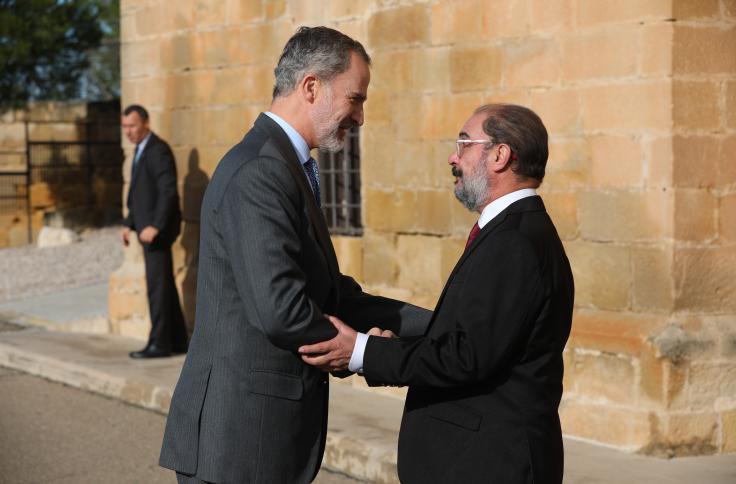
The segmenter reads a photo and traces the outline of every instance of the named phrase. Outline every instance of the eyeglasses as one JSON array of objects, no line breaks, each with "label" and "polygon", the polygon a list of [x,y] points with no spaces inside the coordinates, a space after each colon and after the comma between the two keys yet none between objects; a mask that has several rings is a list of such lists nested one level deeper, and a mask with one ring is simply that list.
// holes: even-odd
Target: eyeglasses
[{"label": "eyeglasses", "polygon": [[493,145],[493,142],[490,140],[480,140],[460,139],[456,139],[456,151],[458,158],[460,158],[466,146],[476,144],[482,144]]}]

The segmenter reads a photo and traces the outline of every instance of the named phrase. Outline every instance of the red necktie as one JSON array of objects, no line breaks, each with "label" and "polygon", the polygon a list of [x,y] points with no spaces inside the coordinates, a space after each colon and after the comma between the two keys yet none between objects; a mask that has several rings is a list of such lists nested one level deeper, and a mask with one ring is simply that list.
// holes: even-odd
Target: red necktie
[{"label": "red necktie", "polygon": [[475,223],[470,232],[466,244],[465,248],[467,251],[467,249],[471,244],[474,239],[478,234],[481,230],[478,224],[479,223]]}]

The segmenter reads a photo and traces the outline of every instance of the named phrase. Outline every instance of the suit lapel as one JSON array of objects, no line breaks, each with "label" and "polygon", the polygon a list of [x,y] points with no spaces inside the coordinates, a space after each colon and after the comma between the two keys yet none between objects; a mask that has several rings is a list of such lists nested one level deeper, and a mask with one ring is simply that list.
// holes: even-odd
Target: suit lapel
[{"label": "suit lapel", "polygon": [[304,195],[308,217],[313,227],[317,241],[323,252],[336,289],[339,288],[339,270],[337,260],[324,217],[316,202],[314,194],[288,137],[277,123],[264,114],[260,114],[254,124],[265,131],[275,140],[274,144],[292,173]]},{"label": "suit lapel", "polygon": [[[480,245],[484,239],[488,237],[505,221],[509,214],[532,210],[545,210],[541,197],[537,195],[519,200],[513,203],[495,217],[487,224],[481,230],[467,249],[463,253],[450,274],[436,305],[435,310],[432,314],[437,314],[437,310],[441,305],[448,289],[456,274],[465,262],[470,256]],[[426,331],[430,329],[435,319],[433,317]]]}]

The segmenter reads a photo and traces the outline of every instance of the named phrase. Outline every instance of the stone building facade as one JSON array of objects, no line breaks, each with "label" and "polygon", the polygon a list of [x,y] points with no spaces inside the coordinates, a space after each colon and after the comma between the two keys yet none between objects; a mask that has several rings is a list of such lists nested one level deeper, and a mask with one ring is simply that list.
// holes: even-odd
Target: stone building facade
[{"label": "stone building facade", "polygon": [[[447,158],[459,128],[475,107],[488,102],[514,102],[538,111],[550,131],[550,161],[541,193],[569,253],[576,280],[576,311],[566,357],[565,393],[560,409],[566,434],[660,456],[736,452],[736,53],[736,0],[520,0],[241,0],[122,0],[122,103],[142,103],[151,110],[153,129],[170,141],[176,154],[184,212],[184,233],[174,252],[187,318],[193,319],[199,205],[204,187],[218,160],[247,130],[257,115],[269,105],[275,63],[284,43],[299,25],[331,25],[362,41],[373,58],[372,78],[361,137],[362,212],[364,229],[361,237],[334,237],[343,271],[355,276],[369,291],[405,299],[432,308],[476,218],[454,200]],[[119,333],[147,334],[140,249],[130,247],[124,265],[111,279],[110,314]]]}]

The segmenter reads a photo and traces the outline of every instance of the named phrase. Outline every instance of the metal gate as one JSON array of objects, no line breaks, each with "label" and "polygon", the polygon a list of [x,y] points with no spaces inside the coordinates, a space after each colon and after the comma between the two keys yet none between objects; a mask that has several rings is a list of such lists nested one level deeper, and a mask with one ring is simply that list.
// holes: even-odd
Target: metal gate
[{"label": "metal gate", "polygon": [[121,205],[123,152],[119,142],[81,141],[28,141],[26,145],[26,171],[0,171],[0,215],[16,219],[21,216],[27,220],[28,243],[32,242],[32,216],[34,211],[41,210],[61,211],[77,209],[82,210],[99,210],[109,206],[119,210]]}]

